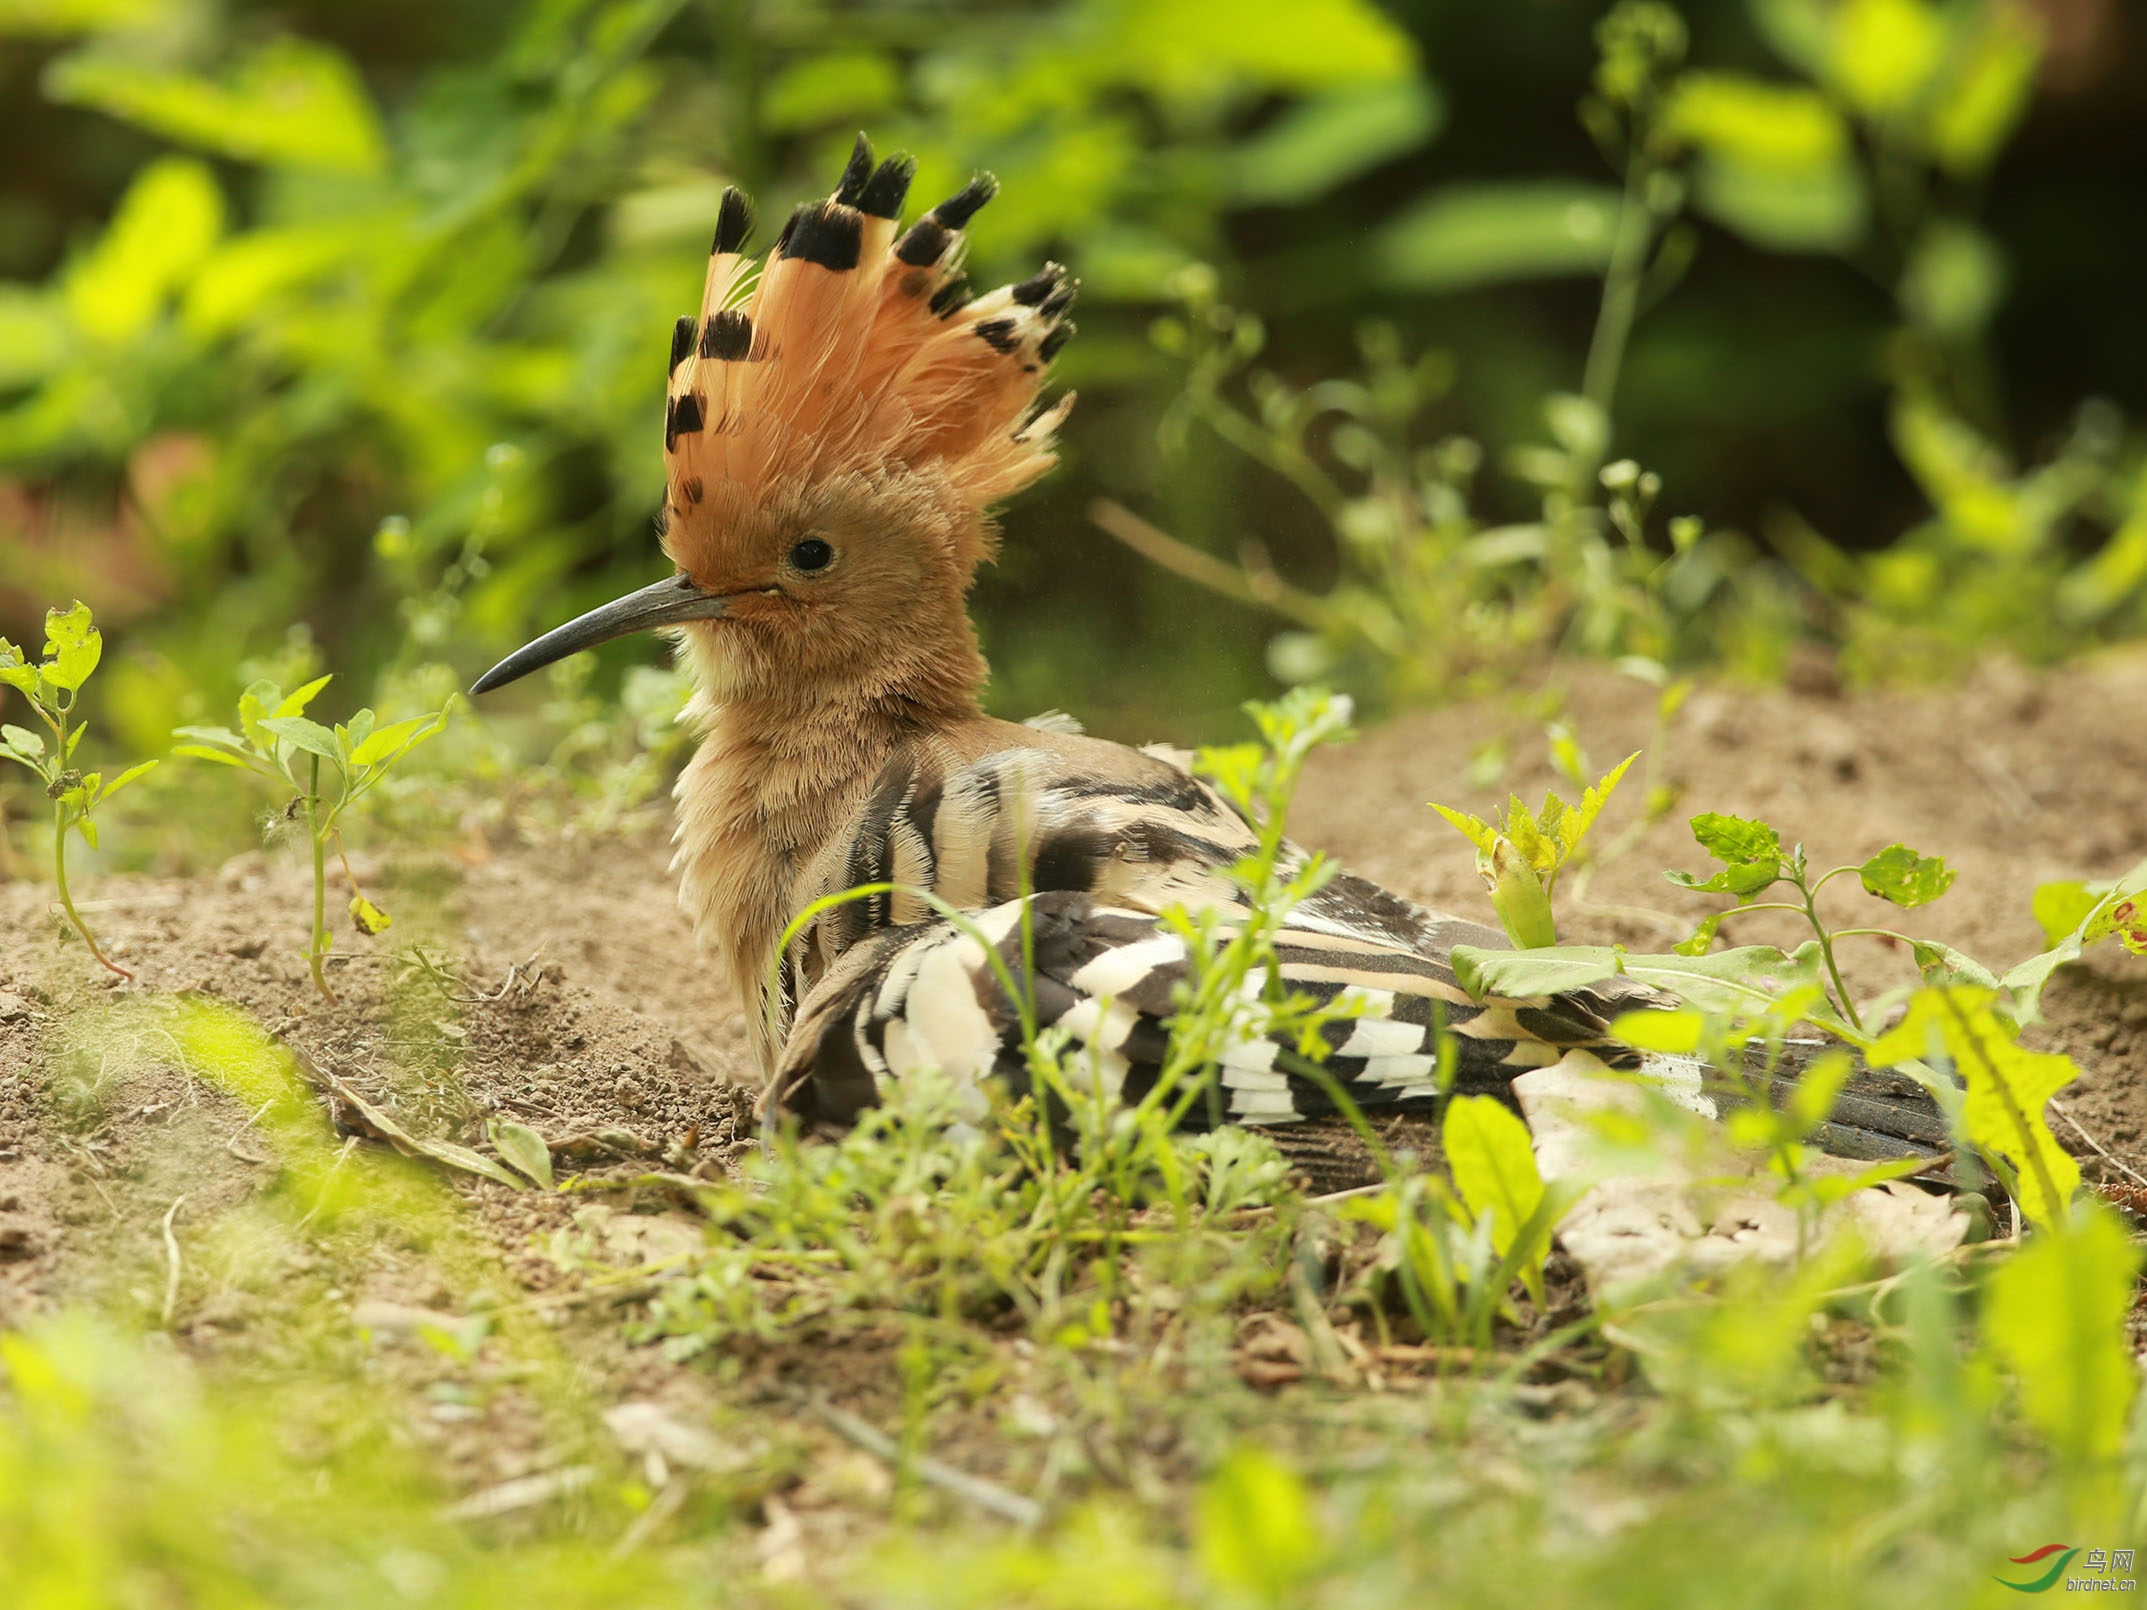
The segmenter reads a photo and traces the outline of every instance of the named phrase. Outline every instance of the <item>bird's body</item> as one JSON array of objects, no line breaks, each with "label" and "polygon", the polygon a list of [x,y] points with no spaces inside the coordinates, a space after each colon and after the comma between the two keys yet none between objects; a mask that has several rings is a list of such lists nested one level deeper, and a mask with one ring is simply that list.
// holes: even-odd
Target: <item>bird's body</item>
[{"label": "bird's body", "polygon": [[[1058,722],[1021,726],[985,717],[977,701],[986,673],[964,602],[974,567],[992,551],[987,508],[1049,469],[1052,436],[1073,398],[1041,412],[1036,404],[1075,286],[1055,264],[1023,283],[969,298],[961,280],[962,228],[995,187],[983,177],[896,236],[909,168],[900,157],[875,168],[863,139],[834,197],[797,209],[756,281],[741,248],[751,221],[742,197],[727,194],[700,311],[674,332],[666,421],[665,546],[681,573],[549,634],[490,673],[479,690],[606,637],[654,626],[679,627],[700,690],[689,713],[703,740],[678,784],[677,862],[685,905],[748,1011],[771,1095],[822,1120],[847,1121],[909,1072],[930,1066],[963,1082],[1025,1078],[1022,1019],[1004,981],[1033,999],[1035,1024],[1065,1030],[1074,1060],[1128,1100],[1148,1089],[1163,1061],[1189,960],[1176,910],[1242,919],[1245,896],[1229,871],[1255,844],[1255,827],[1173,755],[1088,738]],[[1282,983],[1320,1002],[1351,991],[1316,1077],[1257,1034],[1215,1056],[1216,1116],[1271,1125],[1329,1109],[1336,1085],[1366,1108],[1430,1103],[1441,1087],[1489,1089],[1578,1045],[1606,1047],[1609,1017],[1666,999],[1621,979],[1548,1000],[1471,1000],[1448,965],[1454,944],[1498,945],[1499,936],[1342,874],[1292,908],[1273,948]],[[798,920],[819,901],[864,884],[887,886]]]}]

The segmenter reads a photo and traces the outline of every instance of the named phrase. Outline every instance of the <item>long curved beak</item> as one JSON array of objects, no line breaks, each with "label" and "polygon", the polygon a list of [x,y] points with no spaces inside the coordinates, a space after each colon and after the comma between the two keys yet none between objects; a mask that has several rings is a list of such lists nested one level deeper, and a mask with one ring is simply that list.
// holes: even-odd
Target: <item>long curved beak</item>
[{"label": "long curved beak", "polygon": [[677,574],[605,604],[545,634],[512,653],[479,678],[471,688],[474,695],[494,690],[567,656],[623,636],[695,620],[718,618],[727,612],[732,595],[704,593],[687,575]]}]

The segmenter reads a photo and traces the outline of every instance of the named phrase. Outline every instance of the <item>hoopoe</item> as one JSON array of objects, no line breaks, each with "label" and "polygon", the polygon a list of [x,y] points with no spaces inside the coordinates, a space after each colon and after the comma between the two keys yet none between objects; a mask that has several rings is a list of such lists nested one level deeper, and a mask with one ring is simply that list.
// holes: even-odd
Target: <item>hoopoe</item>
[{"label": "hoopoe", "polygon": [[[912,1071],[932,1067],[970,1086],[995,1076],[1026,1090],[1020,1018],[977,936],[938,915],[918,889],[965,913],[1035,1000],[1037,1022],[1067,1031],[1078,1057],[1131,1102],[1155,1084],[1188,955],[1162,913],[1243,901],[1225,872],[1255,845],[1253,828],[1171,752],[1106,743],[1050,721],[1018,726],[980,712],[986,670],[965,606],[973,572],[996,546],[990,508],[1044,474],[1074,396],[1038,404],[1078,283],[1054,262],[1023,282],[972,295],[962,271],[966,226],[997,188],[986,173],[900,231],[913,162],[899,155],[877,165],[862,134],[833,196],[797,207],[762,266],[744,255],[753,210],[735,188],[723,195],[699,314],[678,319],[670,347],[661,541],[678,572],[544,635],[480,678],[480,694],[578,650],[636,631],[675,629],[699,690],[688,710],[702,743],[676,786],[680,896],[749,1014],[770,1095],[811,1119],[846,1123]],[[1500,935],[1340,874],[1293,910],[1276,951],[1285,983],[1322,1003],[1350,990],[1355,1015],[1328,1026],[1324,1079],[1309,1076],[1269,1039],[1230,1048],[1217,1068],[1221,1117],[1273,1125],[1331,1111],[1330,1080],[1367,1108],[1429,1106],[1439,1097],[1439,1035],[1453,1035],[1452,1089],[1493,1090],[1578,1046],[1609,1050],[1608,1019],[1666,998],[1622,980],[1546,1000],[1471,999],[1447,963],[1454,945],[1499,946]],[[1833,1136],[1852,1150],[1943,1146],[1936,1110],[1877,1089]],[[785,927],[821,897],[876,882],[894,889],[828,908],[778,956]]]}]

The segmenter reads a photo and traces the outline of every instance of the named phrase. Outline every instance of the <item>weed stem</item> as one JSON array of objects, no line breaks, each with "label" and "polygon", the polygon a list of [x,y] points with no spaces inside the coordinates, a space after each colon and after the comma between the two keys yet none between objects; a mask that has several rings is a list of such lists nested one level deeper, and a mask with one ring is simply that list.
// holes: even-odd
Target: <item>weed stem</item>
[{"label": "weed stem", "polygon": [[68,918],[96,960],[111,972],[131,983],[135,975],[106,956],[72,902],[66,878],[65,857],[66,836],[69,829],[65,804],[55,804],[54,869],[58,898]]}]

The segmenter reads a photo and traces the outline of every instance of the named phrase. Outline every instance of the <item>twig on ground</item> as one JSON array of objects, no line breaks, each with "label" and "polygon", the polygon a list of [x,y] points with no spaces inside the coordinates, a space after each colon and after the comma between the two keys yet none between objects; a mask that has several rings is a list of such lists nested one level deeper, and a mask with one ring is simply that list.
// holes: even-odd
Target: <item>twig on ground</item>
[{"label": "twig on ground", "polygon": [[166,1329],[170,1328],[177,1301],[183,1265],[174,1229],[175,1217],[187,1196],[183,1194],[174,1199],[163,1218],[162,1233],[168,1265],[166,1287],[161,1312],[161,1326]]},{"label": "twig on ground", "polygon": [[255,1125],[276,1103],[272,1098],[265,1102],[226,1139],[226,1150],[243,1162],[260,1166],[273,1160],[269,1156],[255,1154],[241,1149],[238,1144],[239,1138]]},{"label": "twig on ground", "polygon": [[2052,1098],[2049,1104],[2051,1109],[2064,1119],[2096,1153],[2139,1184],[2147,1186],[2147,1178],[2108,1151],[2099,1140],[2084,1127],[2063,1104]]},{"label": "twig on ground", "polygon": [[[1024,1529],[1033,1528],[1042,1520],[1042,1506],[987,1480],[968,1474],[929,1457],[920,1457],[907,1463],[918,1477]],[[905,1462],[895,1441],[857,1417],[816,1398],[810,1405],[811,1411],[844,1438],[899,1470]]]}]

